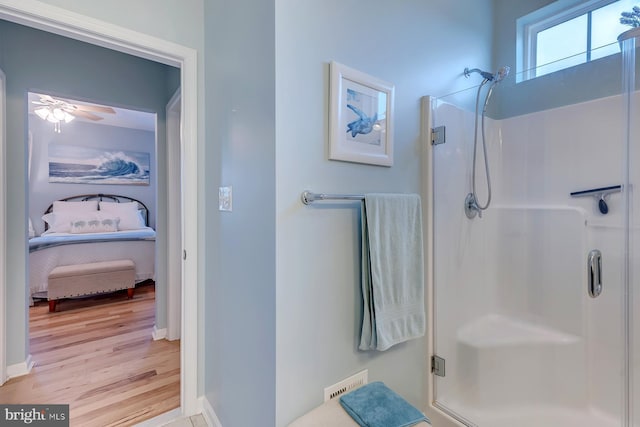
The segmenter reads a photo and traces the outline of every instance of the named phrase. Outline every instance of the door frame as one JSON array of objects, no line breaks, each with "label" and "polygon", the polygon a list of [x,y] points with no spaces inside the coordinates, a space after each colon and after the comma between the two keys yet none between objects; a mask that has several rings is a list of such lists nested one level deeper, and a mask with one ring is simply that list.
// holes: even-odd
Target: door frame
[{"label": "door frame", "polygon": [[442,427],[464,427],[461,421],[454,418],[437,406],[435,399],[435,376],[431,368],[431,356],[435,354],[435,333],[433,325],[436,319],[434,268],[434,212],[435,200],[433,168],[434,159],[432,137],[433,120],[432,109],[433,97],[424,95],[421,99],[421,157],[422,171],[421,182],[422,208],[425,215],[425,226],[423,232],[423,237],[425,244],[424,262],[425,268],[425,306],[428,314],[427,323],[427,355],[425,359],[426,365],[423,367],[427,373],[427,400],[424,404],[426,414],[434,424]]},{"label": "door frame", "polygon": [[[0,0],[0,19],[6,20],[146,59],[181,68],[181,157],[184,168],[181,172],[182,198],[180,202],[182,209],[182,246],[185,256],[182,261],[182,298],[181,381],[181,413],[186,416],[196,414],[199,408],[197,395],[198,327],[197,295],[199,264],[197,233],[198,207],[197,199],[198,187],[198,130],[197,50],[64,9],[31,0]],[[0,227],[1,234],[6,226],[5,203],[3,189],[6,184],[4,164],[0,180],[0,207],[3,216]],[[0,268],[0,293],[5,291],[5,270]],[[0,343],[6,339],[6,321],[0,329]],[[6,361],[2,355],[0,371],[6,372]],[[4,315],[6,299],[2,299],[0,315]],[[3,251],[0,266],[4,267],[5,257]],[[2,150],[6,149],[6,138],[2,145]]]},{"label": "door frame", "polygon": [[[0,386],[6,381],[7,377],[6,350],[6,335],[5,331],[6,325],[6,311],[5,307],[6,295],[6,271],[5,267],[6,261],[6,221],[2,220],[0,223]],[[6,129],[5,125],[6,119],[6,78],[4,72],[0,69],[0,159],[6,159]],[[6,173],[6,168],[3,163],[0,167],[0,208],[0,214],[2,218],[6,218],[6,197],[5,193]]]},{"label": "door frame", "polygon": [[[167,339],[174,340],[181,338],[181,294],[182,268],[180,260],[182,259],[182,231],[180,227],[182,220],[180,204],[171,202],[167,207],[167,286]],[[167,144],[166,148],[167,170],[167,177],[180,177],[182,168],[181,163],[182,142],[180,135],[181,93],[179,88],[166,106]],[[172,201],[180,200],[181,196],[180,179],[167,179],[167,200]]]}]

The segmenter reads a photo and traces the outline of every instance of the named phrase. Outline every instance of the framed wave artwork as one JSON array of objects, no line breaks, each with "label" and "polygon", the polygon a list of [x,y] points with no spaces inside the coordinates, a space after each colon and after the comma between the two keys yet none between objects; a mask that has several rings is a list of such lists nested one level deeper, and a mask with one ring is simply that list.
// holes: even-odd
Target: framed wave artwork
[{"label": "framed wave artwork", "polygon": [[336,62],[330,62],[330,116],[329,159],[385,166],[393,166],[393,116],[394,86],[391,84]]},{"label": "framed wave artwork", "polygon": [[106,150],[62,144],[49,144],[49,183],[99,184],[109,184],[150,185],[150,153],[116,150]]}]

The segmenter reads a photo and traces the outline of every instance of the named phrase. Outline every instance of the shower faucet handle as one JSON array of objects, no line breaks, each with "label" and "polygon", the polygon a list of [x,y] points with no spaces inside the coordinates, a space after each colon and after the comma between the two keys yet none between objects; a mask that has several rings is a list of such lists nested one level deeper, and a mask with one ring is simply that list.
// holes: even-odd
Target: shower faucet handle
[{"label": "shower faucet handle", "polygon": [[473,194],[474,193],[469,193],[466,197],[464,203],[464,208],[467,218],[472,219],[478,216],[480,219],[482,216],[482,210],[478,206],[477,202]]}]

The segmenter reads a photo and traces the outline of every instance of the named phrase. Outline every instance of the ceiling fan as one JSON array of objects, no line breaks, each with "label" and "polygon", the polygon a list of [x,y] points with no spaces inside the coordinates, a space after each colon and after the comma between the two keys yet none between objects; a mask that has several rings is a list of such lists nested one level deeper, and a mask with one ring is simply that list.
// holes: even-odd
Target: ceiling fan
[{"label": "ceiling fan", "polygon": [[39,95],[40,99],[32,102],[34,104],[40,106],[33,111],[42,118],[53,122],[54,120],[67,122],[73,119],[66,115],[74,117],[82,117],[89,120],[98,121],[104,118],[94,113],[100,113],[115,114],[115,109],[106,106],[79,104],[74,104],[65,100],[53,98],[49,95]]}]

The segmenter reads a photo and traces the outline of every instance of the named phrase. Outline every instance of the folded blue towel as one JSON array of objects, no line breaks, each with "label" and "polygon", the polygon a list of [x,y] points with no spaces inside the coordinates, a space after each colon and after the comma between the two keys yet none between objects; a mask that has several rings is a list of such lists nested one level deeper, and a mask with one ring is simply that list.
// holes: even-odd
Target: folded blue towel
[{"label": "folded blue towel", "polygon": [[408,427],[423,421],[430,423],[427,417],[403,398],[380,382],[372,382],[340,397],[340,404],[359,425],[363,427]]}]

